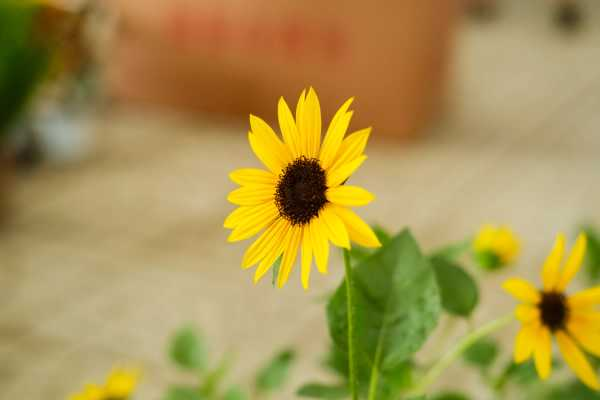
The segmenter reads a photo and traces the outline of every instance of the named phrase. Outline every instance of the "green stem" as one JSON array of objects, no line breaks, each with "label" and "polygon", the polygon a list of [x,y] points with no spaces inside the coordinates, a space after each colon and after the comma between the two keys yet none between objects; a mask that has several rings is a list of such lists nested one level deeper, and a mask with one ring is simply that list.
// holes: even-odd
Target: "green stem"
[{"label": "green stem", "polygon": [[377,391],[379,376],[379,371],[376,365],[374,365],[371,374],[369,390],[368,400],[376,400]]},{"label": "green stem", "polygon": [[446,368],[447,368],[470,347],[477,341],[502,328],[509,324],[514,318],[514,314],[511,313],[507,315],[492,321],[471,332],[460,340],[454,348],[452,348],[431,367],[418,384],[410,393],[415,396],[424,395],[428,387],[433,384]]},{"label": "green stem", "polygon": [[358,385],[356,373],[356,363],[354,351],[354,331],[355,319],[354,314],[353,291],[352,270],[349,251],[345,249],[344,254],[346,289],[347,309],[348,327],[348,346],[349,368],[349,387],[353,400],[358,400]]}]

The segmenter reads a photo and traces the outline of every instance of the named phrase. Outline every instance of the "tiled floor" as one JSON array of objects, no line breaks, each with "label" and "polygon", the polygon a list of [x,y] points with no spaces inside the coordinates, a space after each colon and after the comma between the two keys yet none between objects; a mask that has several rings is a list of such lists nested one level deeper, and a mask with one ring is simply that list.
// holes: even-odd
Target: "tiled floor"
[{"label": "tiled floor", "polygon": [[[24,400],[60,400],[86,380],[99,379],[115,361],[142,363],[146,375],[138,398],[156,400],[167,383],[176,376],[165,358],[165,344],[171,331],[191,320],[205,331],[217,355],[234,348],[239,360],[232,375],[247,383],[255,366],[281,346],[294,345],[302,353],[289,388],[280,398],[292,398],[296,385],[319,374],[318,357],[327,342],[323,311],[318,299],[334,287],[341,276],[340,260],[334,258],[330,276],[313,278],[313,290],[303,293],[296,275],[284,290],[273,290],[267,281],[255,286],[250,283],[252,274],[237,267],[245,245],[228,245],[221,221],[231,208],[224,199],[233,186],[225,177],[230,169],[255,163],[239,129],[221,127],[169,115],[152,116],[133,110],[121,110],[98,122],[98,151],[88,162],[73,169],[44,169],[16,181],[15,210],[0,234],[0,398]],[[579,221],[587,218],[600,222],[600,28],[591,27],[569,38],[554,32],[540,1],[522,9],[507,5],[499,20],[486,24],[468,24],[460,35],[447,116],[421,140],[410,144],[394,145],[374,139],[368,150],[369,160],[353,180],[376,193],[379,201],[362,212],[369,220],[383,222],[393,230],[409,225],[426,248],[469,234],[483,221],[510,222],[526,241],[521,265],[531,277],[557,229],[571,232]],[[512,303],[497,290],[501,275],[487,281],[477,320],[487,320],[491,310],[508,310]],[[470,381],[466,374],[458,382]]]}]

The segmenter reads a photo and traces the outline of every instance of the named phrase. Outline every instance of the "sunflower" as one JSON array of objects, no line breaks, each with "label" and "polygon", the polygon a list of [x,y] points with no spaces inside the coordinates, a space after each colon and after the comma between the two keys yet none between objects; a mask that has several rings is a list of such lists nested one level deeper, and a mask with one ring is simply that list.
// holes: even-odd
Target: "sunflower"
[{"label": "sunflower", "polygon": [[108,376],[104,385],[90,384],[86,384],[83,391],[70,397],[70,400],[126,400],[130,399],[137,385],[140,374],[138,370],[131,370],[120,368],[114,368]]},{"label": "sunflower", "polygon": [[512,263],[518,255],[520,250],[520,246],[519,239],[509,227],[486,224],[481,227],[473,242],[473,248],[475,259],[482,268],[489,270],[495,270]]},{"label": "sunflower", "polygon": [[545,262],[542,272],[543,289],[538,290],[527,281],[516,278],[507,280],[503,286],[513,296],[524,303],[517,306],[515,313],[522,326],[516,338],[514,358],[517,363],[525,362],[533,356],[537,372],[541,379],[545,379],[550,375],[552,366],[552,337],[554,337],[565,361],[584,384],[595,390],[600,390],[600,383],[584,352],[585,351],[595,356],[600,356],[600,312],[596,309],[600,302],[600,286],[569,295],[564,291],[581,266],[586,246],[586,235],[580,234],[570,254],[562,268],[560,268],[565,246],[565,236],[559,233],[552,250]]},{"label": "sunflower", "polygon": [[374,196],[363,188],[344,184],[368,157],[363,154],[371,129],[367,128],[355,132],[344,138],[353,114],[349,109],[353,99],[347,100],[334,115],[321,142],[321,111],[317,95],[311,87],[307,92],[303,91],[297,104],[295,119],[283,97],[278,100],[278,119],[283,141],[266,122],[250,114],[250,130],[248,137],[252,150],[267,169],[246,168],[233,171],[230,175],[231,180],[242,186],[229,194],[228,200],[238,206],[225,220],[224,226],[232,231],[227,241],[234,242],[247,239],[261,232],[260,236],[247,250],[242,261],[242,268],[249,268],[258,263],[253,282],[257,283],[281,256],[281,261],[277,281],[278,287],[282,287],[287,281],[295,263],[299,249],[301,252],[301,279],[304,289],[308,288],[313,256],[318,270],[323,274],[328,273],[329,241],[336,246],[349,249],[351,240],[365,247],[377,247],[381,244],[371,229],[350,207],[365,206],[373,200]]}]

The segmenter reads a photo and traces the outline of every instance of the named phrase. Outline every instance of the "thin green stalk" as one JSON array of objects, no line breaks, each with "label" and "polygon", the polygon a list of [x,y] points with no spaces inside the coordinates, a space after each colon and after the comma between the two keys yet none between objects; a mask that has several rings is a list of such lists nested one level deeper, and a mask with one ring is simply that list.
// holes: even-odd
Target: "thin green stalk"
[{"label": "thin green stalk", "polygon": [[354,351],[354,332],[355,320],[354,313],[353,290],[352,270],[349,251],[345,249],[344,254],[346,289],[347,309],[348,327],[348,346],[349,368],[349,388],[352,396],[352,400],[358,400],[358,385],[356,373],[356,363]]},{"label": "thin green stalk", "polygon": [[368,400],[376,400],[377,391],[379,378],[379,372],[378,367],[374,364],[371,374],[369,389],[369,391]]},{"label": "thin green stalk", "polygon": [[432,366],[417,385],[410,393],[415,396],[424,395],[428,387],[433,384],[446,368],[447,368],[470,347],[479,340],[504,327],[514,320],[514,314],[511,313],[492,321],[474,330],[464,337]]}]

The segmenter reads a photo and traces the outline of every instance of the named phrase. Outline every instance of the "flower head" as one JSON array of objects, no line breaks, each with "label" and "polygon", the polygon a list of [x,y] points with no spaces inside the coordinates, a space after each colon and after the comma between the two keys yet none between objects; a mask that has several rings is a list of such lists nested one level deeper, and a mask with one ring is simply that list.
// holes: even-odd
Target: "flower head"
[{"label": "flower head", "polygon": [[120,368],[114,368],[107,378],[105,385],[105,391],[108,399],[128,399],[134,391],[137,385],[139,379],[140,373],[138,370],[131,370]]},{"label": "flower head", "polygon": [[86,384],[83,391],[70,397],[70,400],[129,400],[131,397],[137,385],[141,373],[137,370],[132,369],[114,368],[108,376],[104,385],[90,384]]},{"label": "flower head", "polygon": [[229,194],[228,200],[239,207],[226,218],[224,226],[232,230],[228,240],[232,242],[243,240],[262,232],[258,238],[247,250],[242,261],[243,269],[258,264],[254,278],[255,283],[266,274],[277,259],[282,257],[276,285],[281,287],[285,284],[295,263],[298,251],[301,250],[301,277],[304,288],[308,288],[313,256],[317,267],[321,273],[327,273],[330,241],[336,246],[350,248],[350,240],[367,247],[379,247],[380,243],[371,229],[350,207],[364,206],[373,200],[374,196],[362,188],[344,184],[367,158],[363,153],[370,133],[370,128],[359,130],[344,138],[353,114],[349,109],[353,99],[346,101],[336,113],[321,140],[321,112],[318,97],[311,87],[307,93],[303,91],[297,104],[295,119],[283,97],[278,102],[278,117],[282,140],[265,121],[255,116],[250,115],[249,143],[256,156],[266,166],[267,170],[248,168],[236,170],[230,174],[230,179],[242,186]]},{"label": "flower head", "polygon": [[538,290],[527,281],[517,278],[507,280],[503,286],[511,294],[523,303],[518,305],[515,312],[522,325],[516,339],[514,358],[517,363],[521,363],[533,357],[538,374],[544,380],[551,374],[552,336],[556,339],[559,348],[566,362],[584,384],[594,389],[600,390],[600,384],[595,373],[582,349],[596,356],[600,356],[600,312],[596,309],[600,302],[600,286],[570,295],[566,294],[566,287],[580,268],[585,253],[586,239],[585,234],[580,234],[569,256],[561,267],[565,244],[565,236],[558,234],[554,247],[545,261],[542,272],[542,289]]},{"label": "flower head", "polygon": [[518,238],[509,227],[503,226],[487,225],[482,226],[475,238],[473,245],[474,255],[477,262],[482,268],[489,270],[495,270],[512,263],[519,253],[520,249],[520,244]]}]

